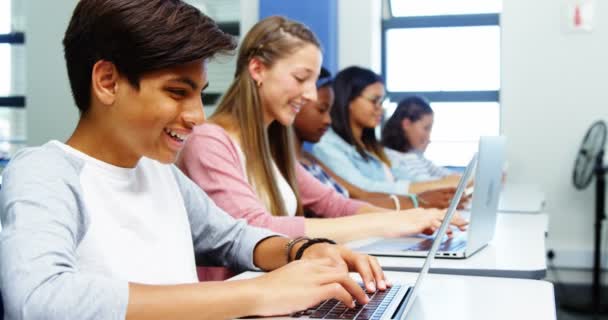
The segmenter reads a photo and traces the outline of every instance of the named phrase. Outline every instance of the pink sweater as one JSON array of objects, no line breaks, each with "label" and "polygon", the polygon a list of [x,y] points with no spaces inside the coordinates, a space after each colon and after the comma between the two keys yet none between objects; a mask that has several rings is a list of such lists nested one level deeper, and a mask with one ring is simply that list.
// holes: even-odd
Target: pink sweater
[{"label": "pink sweater", "polygon": [[[234,141],[221,126],[213,124],[204,124],[195,128],[180,153],[177,163],[181,170],[201,187],[214,201],[221,208],[236,218],[246,219],[250,225],[266,228],[293,237],[305,235],[304,217],[273,216],[257,196],[244,173],[244,169]],[[321,183],[297,163],[296,170],[297,184],[303,206],[321,217],[335,217],[352,215],[365,203],[343,197],[330,187]]]}]

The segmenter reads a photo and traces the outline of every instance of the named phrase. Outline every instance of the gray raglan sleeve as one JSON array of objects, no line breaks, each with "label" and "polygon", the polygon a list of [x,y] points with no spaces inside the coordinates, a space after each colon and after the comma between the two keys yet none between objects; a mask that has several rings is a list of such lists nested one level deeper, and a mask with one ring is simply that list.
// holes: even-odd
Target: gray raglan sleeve
[{"label": "gray raglan sleeve", "polygon": [[197,263],[212,266],[226,266],[235,271],[258,270],[253,261],[253,253],[257,244],[264,239],[274,236],[283,236],[266,229],[250,226],[245,219],[235,219],[216,205],[201,188],[183,174],[177,167],[173,166],[173,170],[188,211],[194,246],[197,258]]},{"label": "gray raglan sleeve", "polygon": [[128,302],[128,283],[97,274],[85,273],[79,270],[75,250],[86,231],[87,221],[81,197],[77,165],[49,147],[42,147],[35,150],[26,150],[14,158],[3,173],[3,184],[0,193],[0,218],[4,227],[0,235],[0,283],[7,319],[125,319]]}]

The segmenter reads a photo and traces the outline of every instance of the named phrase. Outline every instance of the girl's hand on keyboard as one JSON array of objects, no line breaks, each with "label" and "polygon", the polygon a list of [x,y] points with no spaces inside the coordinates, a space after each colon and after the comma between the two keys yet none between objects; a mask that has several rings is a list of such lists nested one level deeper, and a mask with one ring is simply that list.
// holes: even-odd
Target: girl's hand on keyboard
[{"label": "girl's hand on keyboard", "polygon": [[261,316],[284,315],[312,307],[328,299],[336,299],[348,306],[355,307],[355,300],[361,304],[369,303],[369,298],[361,288],[358,283],[351,278],[344,266],[337,266],[334,260],[330,258],[316,259],[308,258],[292,262],[280,268],[256,278],[250,280],[253,284],[252,289],[260,291],[259,298],[254,309],[254,314]]},{"label": "girl's hand on keyboard", "polygon": [[[389,238],[393,238],[409,236],[421,233],[430,234],[434,233],[440,226],[442,222],[446,212],[445,210],[431,209],[419,209],[411,209],[399,212],[394,212],[377,214],[374,222],[380,224],[378,228],[383,228],[384,232],[383,236]],[[461,217],[457,212],[450,223],[464,231],[468,222]]]}]

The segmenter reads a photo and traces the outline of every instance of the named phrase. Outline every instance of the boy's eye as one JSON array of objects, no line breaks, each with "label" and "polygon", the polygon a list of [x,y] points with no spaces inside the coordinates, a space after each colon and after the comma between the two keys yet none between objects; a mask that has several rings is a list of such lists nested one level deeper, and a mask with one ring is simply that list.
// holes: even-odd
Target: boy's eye
[{"label": "boy's eye", "polygon": [[186,96],[187,92],[186,90],[182,89],[172,88],[170,88],[166,90],[172,94],[180,96]]}]

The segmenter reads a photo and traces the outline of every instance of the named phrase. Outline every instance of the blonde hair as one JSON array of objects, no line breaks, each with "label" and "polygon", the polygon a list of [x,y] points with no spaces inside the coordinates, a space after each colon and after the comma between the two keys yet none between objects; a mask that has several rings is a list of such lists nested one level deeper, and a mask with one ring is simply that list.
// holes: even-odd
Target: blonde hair
[{"label": "blonde hair", "polygon": [[265,130],[264,126],[262,105],[256,83],[247,70],[251,59],[256,58],[267,67],[272,67],[276,61],[289,55],[306,44],[312,44],[320,49],[320,44],[312,31],[302,24],[279,16],[272,16],[258,22],[246,35],[239,50],[234,80],[220,102],[216,111],[210,119],[215,121],[222,126],[221,119],[228,118],[235,121],[234,125],[238,126],[240,142],[246,159],[246,169],[249,182],[253,185],[258,197],[264,201],[266,206],[273,215],[287,215],[283,199],[278,189],[272,163],[273,159],[280,172],[294,191],[297,201],[297,215],[303,215],[303,209],[296,182],[295,167],[296,163],[292,129],[275,121]]}]

